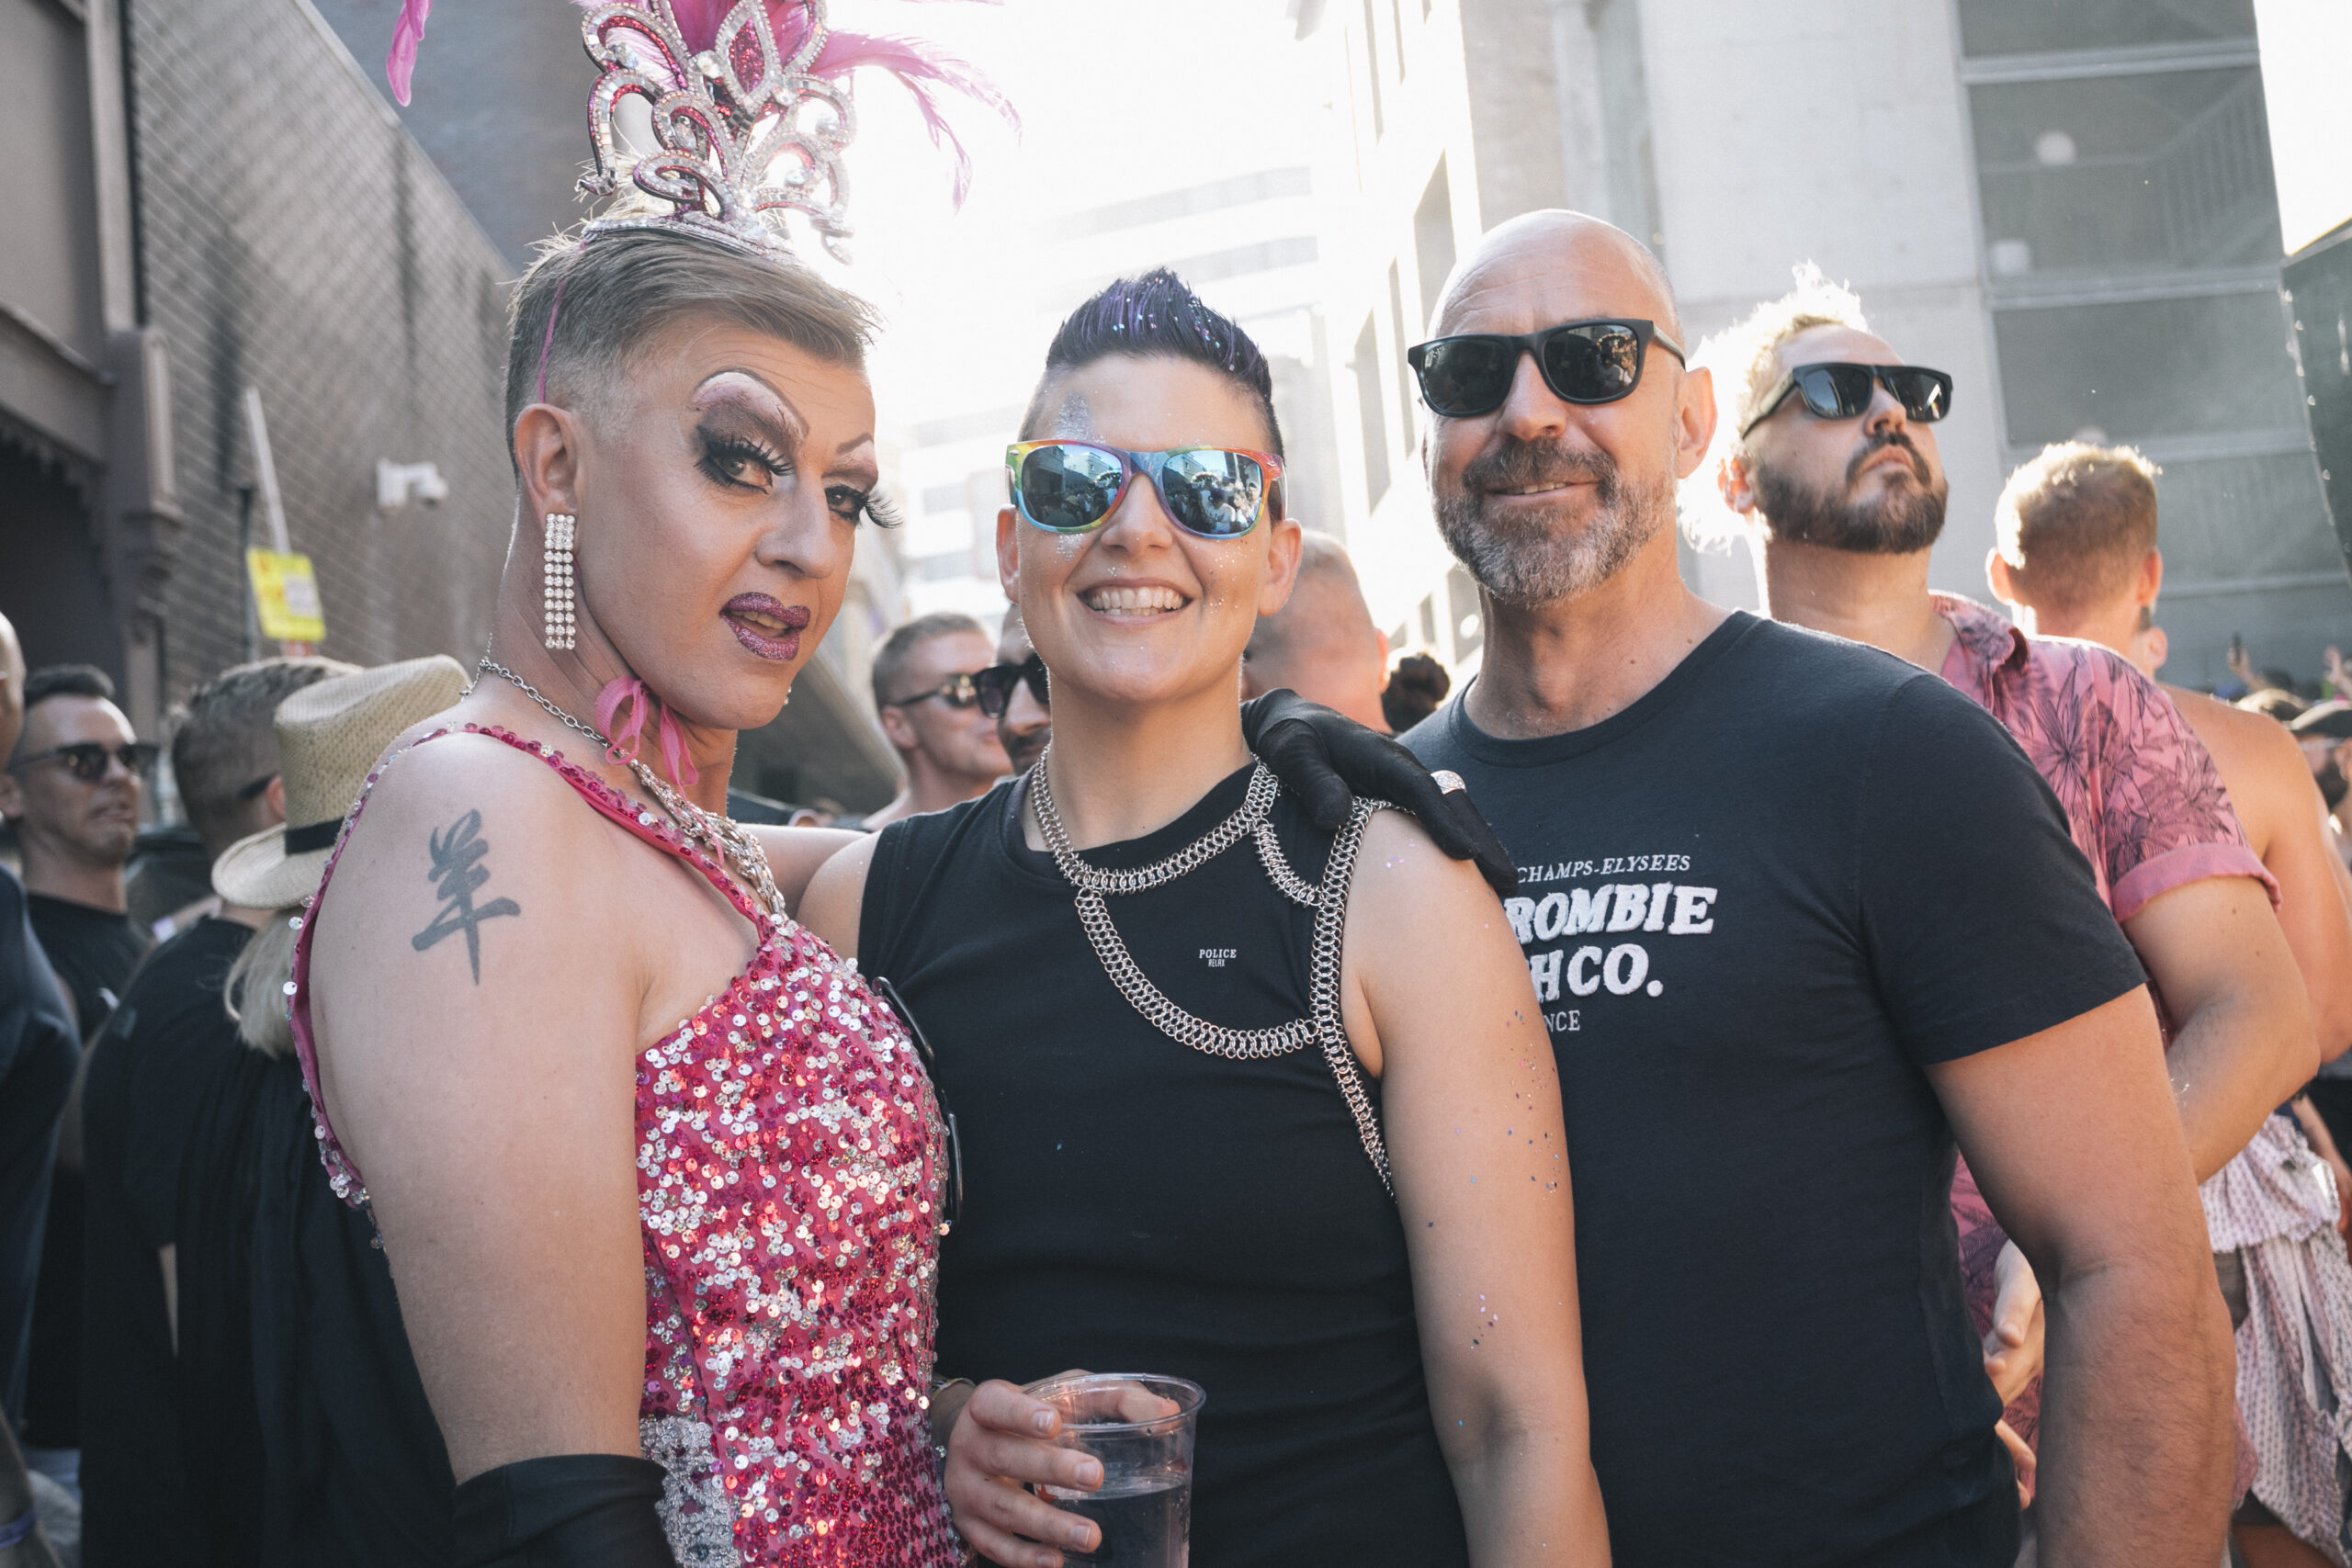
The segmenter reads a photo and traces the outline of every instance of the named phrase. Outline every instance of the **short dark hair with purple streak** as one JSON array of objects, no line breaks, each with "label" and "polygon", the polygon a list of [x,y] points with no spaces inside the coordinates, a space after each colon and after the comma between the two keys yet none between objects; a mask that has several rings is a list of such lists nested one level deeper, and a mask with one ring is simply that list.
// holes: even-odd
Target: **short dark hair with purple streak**
[{"label": "short dark hair with purple streak", "polygon": [[1171,270],[1160,266],[1135,277],[1117,279],[1083,303],[1064,321],[1048,347],[1044,373],[1022,423],[1022,439],[1036,439],[1048,414],[1046,391],[1057,377],[1115,355],[1142,359],[1166,357],[1200,364],[1250,393],[1261,411],[1268,434],[1268,451],[1283,456],[1283,437],[1273,404],[1271,367],[1258,345],[1235,321],[1208,306]]}]

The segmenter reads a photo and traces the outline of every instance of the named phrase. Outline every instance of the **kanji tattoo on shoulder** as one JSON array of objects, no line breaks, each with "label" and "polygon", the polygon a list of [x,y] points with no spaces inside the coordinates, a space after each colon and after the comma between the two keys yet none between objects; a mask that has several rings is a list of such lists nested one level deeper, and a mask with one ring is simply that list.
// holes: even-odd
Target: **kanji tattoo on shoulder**
[{"label": "kanji tattoo on shoulder", "polygon": [[436,882],[444,907],[429,925],[412,939],[413,949],[422,953],[453,934],[464,933],[473,982],[480,983],[480,925],[493,918],[520,916],[520,906],[512,898],[501,897],[477,907],[473,898],[490,878],[484,861],[490,847],[482,834],[480,810],[469,810],[444,829],[433,832],[429,837],[430,879]]}]

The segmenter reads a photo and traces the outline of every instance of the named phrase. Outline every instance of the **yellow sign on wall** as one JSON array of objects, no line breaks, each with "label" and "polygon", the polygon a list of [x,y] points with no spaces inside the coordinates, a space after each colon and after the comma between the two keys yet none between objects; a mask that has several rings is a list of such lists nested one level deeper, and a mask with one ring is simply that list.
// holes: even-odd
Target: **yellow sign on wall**
[{"label": "yellow sign on wall", "polygon": [[320,643],[325,637],[322,606],[311,561],[306,555],[252,548],[247,551],[249,575],[264,637],[283,642]]}]

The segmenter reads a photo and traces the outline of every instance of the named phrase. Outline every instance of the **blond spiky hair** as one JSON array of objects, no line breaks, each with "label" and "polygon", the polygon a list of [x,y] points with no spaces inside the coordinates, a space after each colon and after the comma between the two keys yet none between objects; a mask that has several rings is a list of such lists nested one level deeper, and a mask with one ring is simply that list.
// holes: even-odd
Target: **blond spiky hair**
[{"label": "blond spiky hair", "polygon": [[1847,285],[1831,280],[1815,262],[1807,261],[1792,268],[1792,288],[1782,296],[1760,303],[1734,324],[1710,335],[1699,344],[1690,363],[1713,371],[1719,412],[1714,446],[1708,458],[1681,487],[1679,508],[1685,534],[1696,547],[1719,547],[1745,535],[1745,521],[1724,505],[1717,491],[1716,472],[1724,457],[1743,451],[1742,430],[1781,378],[1778,351],[1791,337],[1817,327],[1837,326],[1861,332],[1870,331],[1859,296]]}]

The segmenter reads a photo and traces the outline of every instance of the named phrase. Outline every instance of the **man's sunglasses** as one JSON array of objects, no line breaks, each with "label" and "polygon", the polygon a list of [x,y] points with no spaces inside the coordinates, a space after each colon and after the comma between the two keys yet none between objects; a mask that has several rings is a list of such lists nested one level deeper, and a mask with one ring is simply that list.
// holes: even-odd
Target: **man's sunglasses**
[{"label": "man's sunglasses", "polygon": [[967,710],[982,702],[975,672],[959,672],[951,676],[936,688],[885,703],[883,706],[903,707],[937,698],[957,711]]},{"label": "man's sunglasses", "polygon": [[1565,402],[1586,405],[1609,403],[1628,396],[1638,387],[1651,342],[1687,364],[1686,351],[1647,319],[1600,319],[1572,321],[1527,334],[1469,334],[1439,338],[1409,348],[1407,357],[1419,382],[1424,401],[1433,413],[1449,418],[1478,417],[1495,412],[1508,400],[1521,355],[1532,354],[1546,387]]},{"label": "man's sunglasses", "polygon": [[964,1179],[960,1135],[956,1118],[948,1105],[944,1087],[940,1077],[935,1053],[893,984],[884,976],[867,976],[868,986],[882,998],[908,1032],[930,1082],[947,1135],[945,1168],[943,1174],[942,1232],[949,1231],[961,1217],[964,1196]]},{"label": "man's sunglasses", "polygon": [[143,775],[153,768],[161,751],[155,743],[134,741],[111,748],[94,742],[68,744],[19,759],[9,766],[8,772],[17,772],[46,761],[59,761],[79,782],[96,783],[106,775],[109,760],[119,761],[126,771],[135,776]]},{"label": "man's sunglasses", "polygon": [[1947,372],[1918,367],[1877,365],[1849,362],[1826,362],[1796,366],[1778,382],[1757,412],[1740,430],[1742,439],[1780,408],[1792,393],[1800,395],[1810,413],[1826,420],[1853,419],[1867,412],[1874,398],[1876,385],[1883,385],[1901,403],[1908,419],[1921,423],[1941,421],[1950,410],[1954,381]]},{"label": "man's sunglasses", "polygon": [[1007,448],[1006,460],[1012,502],[1023,517],[1033,525],[1056,533],[1079,533],[1099,526],[1112,515],[1138,474],[1151,479],[1167,515],[1186,532],[1220,540],[1246,535],[1269,510],[1281,518],[1283,462],[1272,454],[1216,446],[1197,446],[1153,452],[1129,451],[1081,441],[1054,440],[1014,444]]},{"label": "man's sunglasses", "polygon": [[1040,657],[1034,652],[1021,664],[998,663],[970,676],[981,711],[990,718],[1001,718],[1007,711],[1014,686],[1025,682],[1034,698],[1042,706],[1049,706],[1047,671]]}]

